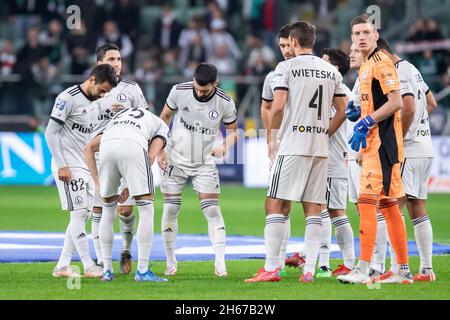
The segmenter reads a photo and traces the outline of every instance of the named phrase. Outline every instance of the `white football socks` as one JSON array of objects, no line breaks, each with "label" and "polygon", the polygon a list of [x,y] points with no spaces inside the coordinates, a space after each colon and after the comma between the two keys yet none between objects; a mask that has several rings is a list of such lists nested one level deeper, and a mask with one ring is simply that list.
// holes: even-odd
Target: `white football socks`
[{"label": "white football socks", "polygon": [[420,259],[420,269],[419,269],[422,274],[426,274],[432,272],[432,254],[433,236],[433,232],[431,223],[427,214],[419,218],[412,220],[414,228],[414,234],[417,245],[419,251]]},{"label": "white football socks", "polygon": [[273,272],[279,265],[279,258],[281,245],[284,237],[285,231],[285,216],[282,214],[267,214],[266,217],[264,233],[265,241],[265,254],[266,252],[265,267],[264,265],[265,270],[269,272]]},{"label": "white football socks", "polygon": [[100,244],[101,248],[103,265],[104,271],[110,270],[109,271],[113,272],[112,261],[112,250],[114,237],[113,230],[113,226],[115,218],[117,203],[117,201],[110,203],[102,203],[102,217],[100,223],[99,230]]},{"label": "white football socks", "polygon": [[279,262],[279,266],[280,270],[284,270],[285,268],[285,262],[287,247],[289,240],[291,232],[290,217],[288,216],[284,216],[285,222],[285,230],[282,242],[280,249]]},{"label": "white football socks", "polygon": [[323,266],[329,269],[330,267],[329,261],[330,257],[331,242],[332,230],[330,217],[327,208],[321,212],[322,226],[321,241],[319,251],[319,262],[318,266],[321,267]]},{"label": "white football socks", "polygon": [[165,252],[168,266],[176,266],[177,263],[175,254],[176,246],[176,239],[178,231],[178,224],[177,219],[180,211],[181,203],[181,196],[166,196],[164,199],[163,211],[161,225],[161,229]]},{"label": "white football socks", "polygon": [[154,231],[154,214],[153,201],[149,200],[136,200],[136,205],[138,206],[139,216],[139,221],[137,231],[138,255],[138,264],[137,268],[140,273],[145,273],[148,269],[148,263],[150,256]]},{"label": "white football socks", "polygon": [[119,212],[118,217],[119,215],[120,224],[119,222],[122,239],[122,251],[127,251],[131,253],[131,248],[134,235],[135,221],[135,217],[134,213],[130,213],[132,214],[128,216],[122,216]]},{"label": "white football socks", "polygon": [[225,249],[226,233],[224,221],[221,212],[218,202],[218,199],[203,199],[200,203],[202,209],[205,217],[208,223],[208,232],[211,243],[214,249],[215,255],[215,267],[221,271],[219,272],[226,272],[225,261]]},{"label": "white football socks", "polygon": [[350,268],[348,269],[353,269],[355,260],[354,239],[354,235],[348,218],[345,214],[345,216],[341,216],[331,219],[333,225],[335,229],[336,239],[341,251],[343,255],[343,260],[345,267]]},{"label": "white football socks", "polygon": [[97,259],[97,263],[100,264],[102,261],[102,257],[100,244],[99,233],[99,228],[101,217],[101,213],[92,212],[91,221],[91,230],[94,247]]},{"label": "white football socks", "polygon": [[68,226],[66,230],[64,242],[62,251],[59,258],[57,265],[57,268],[60,268],[65,267],[70,265],[73,254],[75,250],[75,245],[72,239],[69,226]]},{"label": "white football socks", "polygon": [[316,263],[321,241],[322,229],[322,221],[321,217],[317,216],[306,216],[305,237],[305,250],[306,254],[305,263],[303,274],[310,272],[314,275]]},{"label": "white football socks", "polygon": [[72,240],[83,264],[84,270],[89,268],[94,265],[94,263],[90,256],[89,249],[89,245],[87,237],[86,224],[89,214],[85,208],[80,210],[72,211],[70,213],[70,221],[69,225],[70,233]]}]

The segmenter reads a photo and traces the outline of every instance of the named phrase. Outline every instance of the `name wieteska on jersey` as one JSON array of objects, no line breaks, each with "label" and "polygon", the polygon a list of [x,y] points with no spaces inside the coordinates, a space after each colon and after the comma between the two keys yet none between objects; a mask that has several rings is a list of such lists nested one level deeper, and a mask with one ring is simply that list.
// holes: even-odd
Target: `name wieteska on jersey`
[{"label": "name wieteska on jersey", "polygon": [[328,133],[330,121],[331,108],[334,97],[346,97],[346,90],[342,82],[342,76],[335,67],[322,59],[307,53],[279,63],[275,70],[273,82],[274,91],[281,90],[289,91],[279,135],[281,139],[278,155],[298,155],[324,157],[328,157],[329,140]]},{"label": "name wieteska on jersey", "polygon": [[66,161],[68,167],[88,169],[84,157],[84,147],[90,139],[93,129],[92,116],[90,116],[92,109],[91,105],[93,100],[84,93],[79,85],[75,85],[61,92],[57,97],[50,116],[51,121],[55,121],[63,126],[60,132],[61,146],[61,151],[63,156]]},{"label": "name wieteska on jersey", "polygon": [[167,106],[175,112],[171,133],[166,150],[170,160],[175,163],[181,166],[196,166],[204,164],[212,164],[216,162],[211,155],[211,151],[214,145],[217,134],[221,124],[229,125],[236,121],[236,107],[231,97],[220,88],[216,88],[215,92],[206,100],[199,100],[194,94],[193,82],[185,82],[173,86],[166,101]]}]

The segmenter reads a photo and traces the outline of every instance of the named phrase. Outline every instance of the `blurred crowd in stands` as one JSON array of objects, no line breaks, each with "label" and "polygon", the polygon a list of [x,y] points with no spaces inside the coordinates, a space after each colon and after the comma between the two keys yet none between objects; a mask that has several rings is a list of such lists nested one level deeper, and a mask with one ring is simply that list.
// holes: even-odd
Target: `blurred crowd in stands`
[{"label": "blurred crowd in stands", "polygon": [[[190,78],[196,65],[200,62],[207,61],[217,66],[220,75],[258,76],[262,79],[281,59],[276,41],[277,31],[286,23],[301,19],[313,22],[317,27],[316,53],[320,54],[321,49],[334,45],[349,52],[349,40],[336,42],[332,38],[334,25],[340,22],[338,17],[332,15],[342,7],[353,1],[325,0],[316,1],[260,0],[222,0],[214,1],[192,0],[166,1],[131,0],[2,0],[0,6],[0,27],[0,80],[14,74],[20,75],[20,85],[14,82],[0,81],[0,114],[31,113],[42,116],[49,114],[55,96],[70,84],[56,80],[65,74],[85,75],[95,63],[95,48],[103,43],[112,42],[119,46],[124,61],[123,74],[139,82],[148,100],[159,108],[167,91],[161,93],[159,80],[171,76],[179,79]],[[437,92],[450,85],[450,61],[449,48],[409,53],[405,58],[411,59],[426,78],[432,79],[430,87]],[[400,40],[413,42],[442,40],[450,35],[443,33],[436,19],[419,19],[413,24],[409,35]],[[79,28],[70,29],[65,25],[69,15],[66,11],[69,5],[77,5],[82,10]],[[374,2],[386,7],[397,5],[399,1],[378,0]],[[242,90],[235,88],[239,100]]]}]

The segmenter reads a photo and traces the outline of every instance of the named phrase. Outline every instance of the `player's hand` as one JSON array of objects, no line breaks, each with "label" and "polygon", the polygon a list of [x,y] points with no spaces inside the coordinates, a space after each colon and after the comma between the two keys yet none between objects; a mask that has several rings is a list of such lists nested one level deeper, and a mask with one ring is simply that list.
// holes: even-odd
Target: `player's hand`
[{"label": "player's hand", "polygon": [[355,160],[358,165],[361,166],[362,164],[362,154],[360,153],[358,153]]},{"label": "player's hand", "polygon": [[278,140],[273,138],[269,141],[268,150],[269,161],[271,164],[273,163],[278,150],[279,144]]},{"label": "player's hand", "polygon": [[128,188],[124,188],[119,196],[118,201],[118,202],[122,204],[123,203],[128,199],[129,195],[129,190]]},{"label": "player's hand", "polygon": [[225,153],[226,153],[226,149],[224,145],[222,145],[220,146],[214,147],[211,152],[211,154],[213,157],[220,158],[224,157]]},{"label": "player's hand", "polygon": [[58,170],[58,176],[59,180],[66,182],[70,182],[72,179],[71,175],[71,171],[70,171],[69,167],[64,167],[59,169]]},{"label": "player's hand", "polygon": [[116,113],[124,109],[124,106],[120,104],[112,104],[112,108],[111,109],[113,113]]},{"label": "player's hand", "polygon": [[159,154],[157,156],[157,161],[158,165],[162,171],[167,172],[168,163],[167,154],[163,151],[165,150],[161,150]]},{"label": "player's hand", "polygon": [[356,122],[361,116],[361,110],[360,106],[356,105],[355,106],[353,101],[350,101],[347,106],[345,112],[346,118],[353,122]]},{"label": "player's hand", "polygon": [[354,132],[352,136],[348,142],[351,146],[351,147],[354,151],[358,152],[362,144],[362,148],[366,149],[366,139],[369,129],[370,129],[375,125],[375,121],[369,115],[363,119],[356,124],[354,128]]}]

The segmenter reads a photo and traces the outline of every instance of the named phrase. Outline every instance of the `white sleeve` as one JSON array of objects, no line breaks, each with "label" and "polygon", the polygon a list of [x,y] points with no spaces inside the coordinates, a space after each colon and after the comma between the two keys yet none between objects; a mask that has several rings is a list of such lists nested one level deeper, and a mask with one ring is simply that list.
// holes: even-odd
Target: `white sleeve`
[{"label": "white sleeve", "polygon": [[176,97],[176,86],[177,85],[173,86],[166,100],[166,103],[171,110],[177,110],[178,108],[178,103]]},{"label": "white sleeve", "polygon": [[272,73],[271,71],[266,77],[264,81],[263,87],[262,94],[261,96],[263,100],[268,101],[273,101],[273,93],[271,85]]},{"label": "white sleeve", "polygon": [[62,149],[62,145],[60,135],[59,133],[61,129],[63,124],[62,124],[57,121],[53,121],[53,117],[48,123],[45,134],[47,144],[52,155],[53,160],[56,165],[58,169],[68,166],[65,160],[61,151]]},{"label": "white sleeve", "polygon": [[410,80],[405,73],[399,70],[398,69],[397,75],[398,73],[398,78],[400,85],[401,96],[403,97],[408,95],[412,95],[414,98],[415,94],[413,88],[410,82]]},{"label": "white sleeve", "polygon": [[225,107],[223,116],[222,121],[225,125],[228,125],[233,123],[237,120],[236,113],[236,108],[234,103],[233,100],[229,100],[231,101],[227,103]]},{"label": "white sleeve", "polygon": [[343,78],[341,74],[339,72],[335,72],[335,81],[336,85],[334,95],[334,97],[345,97],[347,96],[346,92],[347,93],[345,85],[343,82]]},{"label": "white sleeve", "polygon": [[133,96],[133,107],[141,107],[145,109],[148,109],[148,104],[146,99],[139,85],[137,83],[134,85]]},{"label": "white sleeve", "polygon": [[352,92],[351,99],[349,100],[353,100],[355,106],[356,105],[360,105],[360,85],[359,78],[357,78],[354,84],[354,86]]},{"label": "white sleeve", "polygon": [[273,81],[272,85],[273,87],[273,91],[280,90],[286,90],[286,92],[289,88],[289,73],[286,62],[280,62],[277,66],[274,72],[273,77]]},{"label": "white sleeve", "polygon": [[64,92],[60,94],[59,94],[56,99],[50,117],[52,119],[60,124],[64,124],[67,118],[71,115],[73,108],[72,97],[67,94]]}]

